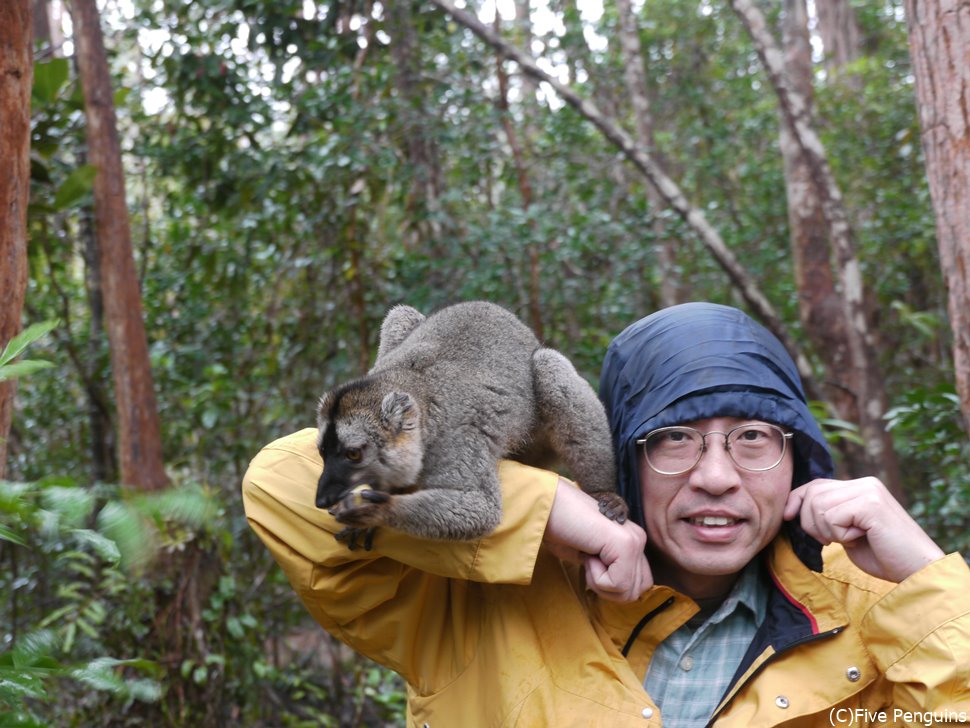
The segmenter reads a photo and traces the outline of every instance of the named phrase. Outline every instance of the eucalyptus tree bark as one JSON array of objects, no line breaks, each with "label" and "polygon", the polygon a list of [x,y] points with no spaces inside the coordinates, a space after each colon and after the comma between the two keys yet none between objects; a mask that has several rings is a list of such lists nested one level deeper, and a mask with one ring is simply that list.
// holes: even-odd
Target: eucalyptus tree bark
[{"label": "eucalyptus tree bark", "polygon": [[[629,0],[616,0],[619,21],[618,38],[624,70],[625,84],[633,111],[638,146],[653,152],[655,148],[654,128],[647,89],[643,58],[636,18]],[[653,229],[658,246],[658,276],[660,280],[660,301],[663,306],[670,306],[682,302],[679,280],[676,274],[676,248],[673,241],[664,236],[663,227],[657,214],[664,206],[662,195],[648,179],[646,186],[646,193],[650,209],[654,216]]]},{"label": "eucalyptus tree bark", "polygon": [[530,55],[510,45],[480,21],[474,14],[456,7],[451,0],[431,0],[434,4],[507,58],[516,62],[523,72],[549,84],[561,98],[597,128],[656,188],[666,204],[677,213],[710,251],[752,311],[772,333],[776,335],[793,357],[798,367],[806,388],[813,396],[817,389],[809,363],[785,328],[779,316],[753,279],[731,251],[700,209],[691,204],[676,183],[665,174],[647,149],[640,146],[612,119],[603,114],[593,102],[580,96],[569,87],[541,69]]},{"label": "eucalyptus tree bark", "polygon": [[953,334],[954,373],[966,432],[970,435],[970,9],[965,0],[907,0],[906,8],[910,45],[920,117],[922,142],[931,196],[936,216],[938,245],[943,274],[947,289],[949,318]]},{"label": "eucalyptus tree bark", "polygon": [[853,233],[839,187],[828,163],[825,148],[815,130],[807,101],[791,84],[785,72],[783,56],[772,36],[761,13],[751,0],[732,0],[732,6],[748,32],[770,82],[776,93],[784,123],[797,143],[809,172],[827,224],[829,238],[834,250],[843,318],[846,323],[845,335],[849,358],[850,379],[858,408],[860,433],[864,442],[870,473],[878,476],[898,499],[904,500],[895,452],[883,420],[887,407],[887,399],[866,310],[864,286]]},{"label": "eucalyptus tree bark", "polygon": [[120,477],[124,483],[145,490],[161,489],[169,484],[163,462],[159,421],[148,352],[141,299],[132,247],[120,146],[111,83],[99,17],[95,0],[74,0],[72,10],[79,74],[83,86],[89,162],[98,169],[94,184],[95,229],[100,253],[101,277],[117,410]]},{"label": "eucalyptus tree bark", "polygon": [[[823,383],[825,398],[836,417],[849,422],[859,422],[858,406],[852,393],[858,388],[845,378],[853,373],[847,344],[846,323],[831,264],[827,222],[808,165],[794,136],[783,119],[780,125],[780,147],[783,159],[789,224],[800,317],[804,329],[827,373]],[[792,86],[804,99],[810,112],[813,104],[813,71],[806,0],[785,0],[782,22],[785,71]],[[841,440],[838,447],[842,456],[844,475],[862,475],[868,471],[864,449],[848,440]]]},{"label": "eucalyptus tree bark", "polygon": [[[3,170],[0,174],[0,351],[20,330],[22,312],[27,283],[27,213],[30,177],[30,102],[33,73],[32,54],[32,24],[30,0],[3,0],[0,4],[0,158]],[[13,416],[14,380],[0,382],[0,480],[6,472],[7,443]]]}]

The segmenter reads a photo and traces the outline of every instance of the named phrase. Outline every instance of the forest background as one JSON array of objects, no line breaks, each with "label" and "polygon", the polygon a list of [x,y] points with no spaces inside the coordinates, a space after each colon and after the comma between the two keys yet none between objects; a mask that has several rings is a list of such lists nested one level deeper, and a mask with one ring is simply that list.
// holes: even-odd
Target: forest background
[{"label": "forest background", "polygon": [[[312,624],[281,573],[246,525],[238,490],[249,459],[269,440],[314,423],[314,404],[324,389],[367,370],[385,311],[400,301],[427,311],[458,300],[486,298],[516,311],[545,341],[567,353],[593,384],[608,341],[634,319],[680,300],[709,300],[740,306],[781,335],[796,358],[843,475],[879,474],[941,545],[970,554],[970,474],[967,292],[970,162],[970,22],[952,2],[679,0],[525,0],[487,1],[257,0],[1,0],[0,53],[7,69],[0,91],[0,197],[0,465],[0,726],[298,726],[403,724],[403,688],[396,676],[346,651]],[[964,125],[936,123],[960,103]]]}]

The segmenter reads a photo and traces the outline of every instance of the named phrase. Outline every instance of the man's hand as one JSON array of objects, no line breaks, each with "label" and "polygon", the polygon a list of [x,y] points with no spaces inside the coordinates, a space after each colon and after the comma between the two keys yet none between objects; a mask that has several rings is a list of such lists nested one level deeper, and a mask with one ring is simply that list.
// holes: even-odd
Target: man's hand
[{"label": "man's hand", "polygon": [[584,563],[587,587],[605,599],[624,602],[636,600],[654,582],[644,551],[647,536],[642,528],[630,521],[620,524],[601,514],[597,501],[579,489],[561,479],[547,525],[544,540],[552,552],[564,560]]},{"label": "man's hand", "polygon": [[882,482],[872,476],[848,481],[817,479],[795,489],[789,495],[784,512],[784,519],[791,520],[798,516],[803,530],[824,544],[835,542],[843,545],[852,561],[861,569],[876,577],[895,582],[901,581],[944,554],[888,491]]}]

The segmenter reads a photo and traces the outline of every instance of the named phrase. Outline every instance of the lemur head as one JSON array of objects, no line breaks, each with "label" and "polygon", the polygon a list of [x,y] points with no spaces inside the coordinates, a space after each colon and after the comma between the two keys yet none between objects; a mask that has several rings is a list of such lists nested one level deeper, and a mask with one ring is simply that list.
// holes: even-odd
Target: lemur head
[{"label": "lemur head", "polygon": [[323,396],[318,406],[318,449],[325,463],[324,471],[319,480],[315,503],[319,508],[329,508],[353,488],[365,484],[372,489],[390,493],[408,492],[414,488],[422,466],[424,450],[421,433],[421,411],[411,394],[385,389],[374,377],[364,377],[341,386]]}]

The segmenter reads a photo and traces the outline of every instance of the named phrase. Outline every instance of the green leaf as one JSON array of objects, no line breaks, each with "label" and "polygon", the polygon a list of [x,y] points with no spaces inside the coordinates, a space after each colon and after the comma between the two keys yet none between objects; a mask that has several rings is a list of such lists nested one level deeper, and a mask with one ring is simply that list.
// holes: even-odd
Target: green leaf
[{"label": "green leaf", "polygon": [[68,60],[63,58],[57,58],[47,62],[35,63],[34,70],[32,95],[43,104],[49,104],[55,100],[68,79],[69,73],[69,67]]},{"label": "green leaf", "polygon": [[26,546],[26,542],[16,533],[0,523],[0,539],[8,541],[22,546]]},{"label": "green leaf", "polygon": [[90,515],[94,509],[95,500],[92,494],[85,489],[74,487],[65,487],[57,485],[43,489],[41,493],[41,502],[44,508],[57,514],[60,522],[69,527],[79,527]]},{"label": "green leaf", "polygon": [[116,542],[96,531],[85,529],[77,529],[72,532],[80,543],[91,546],[96,553],[105,561],[113,565],[117,565],[121,560],[121,553]]},{"label": "green leaf", "polygon": [[9,341],[0,354],[0,367],[4,366],[22,353],[31,344],[43,337],[58,325],[60,321],[54,320],[47,321],[33,324]]},{"label": "green leaf", "polygon": [[20,378],[54,366],[51,362],[39,360],[23,360],[18,362],[0,367],[0,382],[12,379]]},{"label": "green leaf", "polygon": [[18,639],[12,650],[12,667],[17,668],[37,666],[45,663],[46,659],[59,647],[59,639],[53,631],[47,630],[40,630],[30,633]]},{"label": "green leaf", "polygon": [[92,165],[82,165],[74,170],[59,187],[55,195],[53,204],[55,209],[59,211],[72,207],[82,200],[91,190],[97,173],[96,167]]},{"label": "green leaf", "polygon": [[118,502],[108,502],[98,515],[98,530],[118,545],[123,565],[127,568],[139,569],[145,566],[154,556],[156,548],[156,533],[144,517],[125,504]]}]

